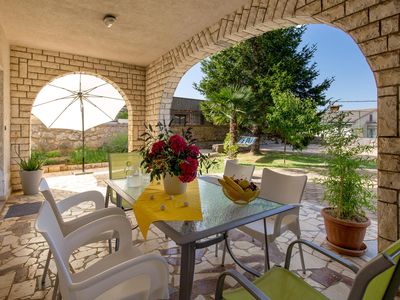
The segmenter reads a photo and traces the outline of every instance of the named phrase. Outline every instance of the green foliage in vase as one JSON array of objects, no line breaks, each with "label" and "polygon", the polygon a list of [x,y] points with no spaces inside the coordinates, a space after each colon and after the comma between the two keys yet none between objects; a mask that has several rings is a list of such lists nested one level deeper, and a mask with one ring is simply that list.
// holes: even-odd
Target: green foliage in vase
[{"label": "green foliage in vase", "polygon": [[200,152],[200,150],[195,144],[196,140],[192,136],[191,128],[183,129],[181,135],[173,133],[169,125],[160,122],[154,127],[150,124],[145,126],[145,132],[141,135],[141,139],[145,142],[140,151],[143,158],[141,166],[150,176],[152,181],[155,177],[158,181],[167,174],[174,176],[178,176],[182,182],[191,182],[196,178],[197,173],[201,174],[203,169],[207,172],[216,162]]}]

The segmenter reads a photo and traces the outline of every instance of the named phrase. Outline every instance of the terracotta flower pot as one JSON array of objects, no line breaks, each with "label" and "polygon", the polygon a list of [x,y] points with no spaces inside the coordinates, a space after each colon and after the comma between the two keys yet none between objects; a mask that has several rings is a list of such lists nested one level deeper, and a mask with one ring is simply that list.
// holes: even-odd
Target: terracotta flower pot
[{"label": "terracotta flower pot", "polygon": [[186,181],[185,183],[180,181],[179,177],[166,174],[163,180],[164,188],[165,192],[170,195],[175,195],[182,194],[186,192],[187,185]]},{"label": "terracotta flower pot", "polygon": [[330,208],[325,208],[321,210],[321,214],[324,219],[325,227],[328,241],[333,244],[341,248],[352,250],[358,250],[362,249],[363,242],[366,232],[367,227],[371,224],[369,218],[366,222],[360,223],[342,220],[333,217],[329,212]]},{"label": "terracotta flower pot", "polygon": [[43,174],[43,170],[39,170],[31,171],[20,170],[20,175],[23,193],[26,195],[33,195],[38,193],[39,191],[39,185]]}]

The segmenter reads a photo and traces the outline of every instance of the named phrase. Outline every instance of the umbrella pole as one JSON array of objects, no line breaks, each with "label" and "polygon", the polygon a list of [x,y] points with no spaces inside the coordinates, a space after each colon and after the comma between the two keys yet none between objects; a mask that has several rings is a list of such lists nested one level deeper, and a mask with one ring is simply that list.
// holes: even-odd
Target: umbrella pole
[{"label": "umbrella pole", "polygon": [[84,108],[82,99],[82,95],[80,98],[81,107],[81,111],[82,127],[82,173],[85,173],[85,142],[84,125]]}]

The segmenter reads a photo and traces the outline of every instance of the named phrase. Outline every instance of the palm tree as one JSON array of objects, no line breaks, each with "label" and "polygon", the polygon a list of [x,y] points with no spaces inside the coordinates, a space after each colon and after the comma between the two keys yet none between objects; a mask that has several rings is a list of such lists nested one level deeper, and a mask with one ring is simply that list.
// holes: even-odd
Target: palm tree
[{"label": "palm tree", "polygon": [[[249,104],[252,97],[252,93],[249,87],[228,86],[222,88],[217,92],[213,93],[209,96],[210,100],[208,101],[204,101],[201,105],[201,109],[206,119],[216,125],[224,125],[229,124],[230,145],[236,145],[238,141],[238,127],[243,121],[243,117],[246,111],[245,107]],[[230,156],[234,155],[237,153],[230,153]]]}]

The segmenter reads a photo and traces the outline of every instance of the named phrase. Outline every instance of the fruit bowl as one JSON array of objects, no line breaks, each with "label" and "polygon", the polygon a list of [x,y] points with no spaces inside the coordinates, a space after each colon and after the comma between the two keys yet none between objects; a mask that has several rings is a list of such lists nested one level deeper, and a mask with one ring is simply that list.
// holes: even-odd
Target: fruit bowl
[{"label": "fruit bowl", "polygon": [[250,182],[244,179],[236,179],[233,177],[224,176],[224,179],[218,179],[222,187],[222,190],[226,197],[236,204],[245,205],[249,203],[259,196],[260,191],[258,187],[252,182]]}]

